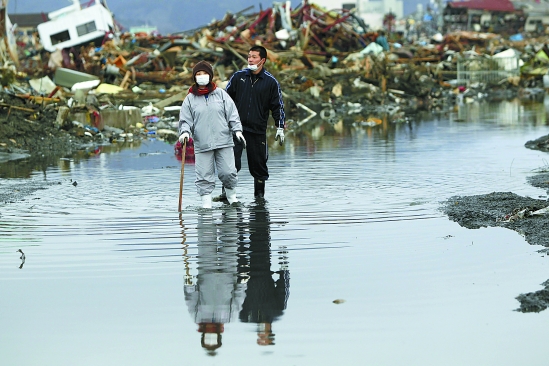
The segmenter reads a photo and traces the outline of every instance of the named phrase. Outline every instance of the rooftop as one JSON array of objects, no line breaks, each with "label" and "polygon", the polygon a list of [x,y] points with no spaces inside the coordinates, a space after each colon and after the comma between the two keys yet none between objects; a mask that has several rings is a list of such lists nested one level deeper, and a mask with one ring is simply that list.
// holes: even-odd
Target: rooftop
[{"label": "rooftop", "polygon": [[12,24],[16,24],[20,27],[36,27],[37,25],[48,21],[46,14],[42,13],[30,13],[26,14],[9,14],[9,17],[12,23]]},{"label": "rooftop", "polygon": [[454,0],[456,1],[448,2],[447,6],[453,8],[464,8],[478,10],[498,11],[503,12],[512,12],[516,10],[510,0]]}]

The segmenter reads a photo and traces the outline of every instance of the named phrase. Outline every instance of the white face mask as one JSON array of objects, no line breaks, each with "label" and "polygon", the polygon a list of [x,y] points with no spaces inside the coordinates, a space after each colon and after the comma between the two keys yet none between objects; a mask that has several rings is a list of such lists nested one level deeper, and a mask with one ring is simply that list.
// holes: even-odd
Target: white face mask
[{"label": "white face mask", "polygon": [[208,85],[210,80],[210,76],[208,75],[196,75],[196,81],[198,85],[203,86]]},{"label": "white face mask", "polygon": [[258,69],[261,64],[258,64],[254,65],[248,64],[248,69],[252,70],[250,71],[254,71],[258,70]]}]

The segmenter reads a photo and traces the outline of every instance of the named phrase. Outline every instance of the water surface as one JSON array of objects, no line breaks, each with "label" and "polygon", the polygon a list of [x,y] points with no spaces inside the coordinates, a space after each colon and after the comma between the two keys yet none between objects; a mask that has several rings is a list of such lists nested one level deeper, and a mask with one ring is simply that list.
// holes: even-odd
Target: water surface
[{"label": "water surface", "polygon": [[[124,148],[108,147],[97,153],[63,159],[24,174],[13,164],[2,183],[15,186],[30,181],[59,182],[20,201],[0,207],[0,363],[7,365],[176,365],[192,363],[230,365],[370,364],[375,365],[546,365],[545,342],[549,313],[525,314],[516,311],[518,294],[538,290],[549,277],[548,260],[517,233],[501,228],[466,230],[439,213],[439,203],[452,196],[506,191],[536,198],[547,196],[547,192],[527,185],[526,178],[548,161],[547,154],[524,148],[524,143],[549,133],[545,105],[504,102],[492,105],[469,105],[445,115],[416,116],[407,123],[386,123],[372,127],[329,121],[313,120],[288,134],[284,148],[271,144],[269,162],[271,178],[267,183],[265,203],[253,199],[253,180],[245,169],[239,175],[238,193],[243,205],[235,208],[217,204],[211,212],[200,210],[192,163],[186,163],[182,214],[177,213],[180,167],[170,144],[150,139]],[[17,250],[22,249],[26,256],[24,265]]]}]

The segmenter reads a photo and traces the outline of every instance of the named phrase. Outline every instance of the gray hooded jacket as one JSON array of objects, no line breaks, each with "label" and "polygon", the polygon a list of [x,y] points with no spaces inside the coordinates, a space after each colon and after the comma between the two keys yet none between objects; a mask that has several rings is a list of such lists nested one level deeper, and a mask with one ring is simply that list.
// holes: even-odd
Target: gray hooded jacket
[{"label": "gray hooded jacket", "polygon": [[235,104],[226,91],[220,88],[215,88],[207,97],[203,95],[199,96],[189,93],[183,102],[180,110],[179,123],[179,134],[186,132],[190,133],[194,141],[194,148],[196,153],[204,152],[216,149],[234,146],[233,135],[236,131],[242,131],[242,126],[238,112]]}]

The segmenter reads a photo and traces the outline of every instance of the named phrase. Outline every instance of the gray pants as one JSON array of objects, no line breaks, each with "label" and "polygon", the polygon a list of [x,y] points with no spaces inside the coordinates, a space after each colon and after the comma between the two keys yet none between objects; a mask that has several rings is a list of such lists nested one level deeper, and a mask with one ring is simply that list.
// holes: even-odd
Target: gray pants
[{"label": "gray pants", "polygon": [[237,184],[237,171],[235,165],[234,155],[232,147],[227,147],[204,152],[195,153],[195,163],[196,179],[195,183],[197,187],[198,194],[202,196],[212,193],[215,187],[215,171],[216,169],[219,178],[225,188],[234,189]]}]

